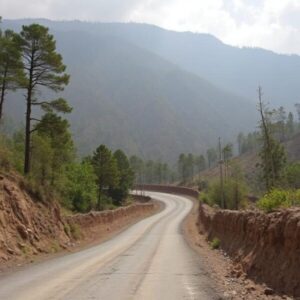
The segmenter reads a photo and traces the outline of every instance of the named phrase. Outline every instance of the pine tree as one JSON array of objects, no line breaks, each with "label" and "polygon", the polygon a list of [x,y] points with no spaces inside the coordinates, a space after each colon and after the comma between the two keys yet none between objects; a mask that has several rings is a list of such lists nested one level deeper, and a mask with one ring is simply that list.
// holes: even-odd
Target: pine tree
[{"label": "pine tree", "polygon": [[182,152],[179,156],[177,164],[178,168],[178,171],[181,177],[181,179],[184,183],[186,181],[188,176],[187,171],[188,171],[187,164],[187,158],[185,154],[183,153]]},{"label": "pine tree", "polygon": [[200,172],[205,170],[206,168],[206,161],[204,155],[199,155],[201,156],[197,156],[195,159],[195,163],[197,170],[198,173],[200,173]]},{"label": "pine tree", "polygon": [[229,174],[229,160],[232,158],[233,154],[233,145],[230,143],[228,143],[222,150],[222,151],[224,162],[225,167],[224,171],[225,181]]},{"label": "pine tree", "polygon": [[106,190],[112,189],[117,187],[119,183],[119,173],[117,164],[116,160],[113,156],[111,151],[104,145],[100,145],[96,150],[93,155],[92,159],[92,163],[97,177],[98,193],[98,201],[97,205],[98,209],[102,209],[101,201],[101,197],[105,189]]},{"label": "pine tree", "polygon": [[287,121],[286,126],[287,133],[289,138],[290,138],[294,135],[295,131],[295,127],[294,116],[292,112],[289,112]]},{"label": "pine tree", "polygon": [[[53,156],[53,160],[49,159],[48,164],[51,171],[51,175],[49,179],[52,186],[56,185],[55,184],[55,180],[60,177],[60,174],[64,172],[63,168],[75,160],[75,151],[71,133],[70,130],[70,125],[68,121],[59,116],[52,112],[53,113],[46,113],[42,118],[40,122],[35,126],[34,130],[37,135],[44,138],[49,140],[50,146],[52,150]],[[33,146],[33,153],[36,153]],[[35,163],[33,160],[33,166]]]},{"label": "pine tree", "polygon": [[187,157],[187,162],[188,176],[189,177],[193,178],[194,174],[194,158],[193,154],[189,153]]},{"label": "pine tree", "polygon": [[14,32],[10,30],[6,30],[3,34],[0,32],[0,122],[3,117],[3,109],[5,98],[8,91],[13,91],[21,87],[24,85],[25,77],[23,70],[23,64],[21,54],[21,48],[17,36]]},{"label": "pine tree", "polygon": [[61,55],[56,52],[56,43],[53,36],[49,32],[48,28],[37,24],[33,24],[29,26],[23,26],[19,38],[21,45],[24,67],[26,75],[26,110],[25,143],[24,172],[27,175],[30,171],[31,149],[31,132],[32,134],[31,122],[37,120],[32,117],[32,106],[38,106],[47,111],[51,111],[54,110],[66,113],[72,111],[65,100],[61,98],[49,101],[37,99],[39,88],[48,89],[55,92],[62,91],[69,81],[69,75],[65,74],[66,66],[63,64]]},{"label": "pine tree", "polygon": [[211,168],[216,162],[218,157],[217,152],[214,148],[211,148],[207,150],[207,155],[208,167]]},{"label": "pine tree", "polygon": [[237,139],[238,147],[238,151],[239,155],[243,154],[243,146],[245,142],[245,137],[243,133],[241,131],[238,135]]},{"label": "pine tree", "polygon": [[132,188],[134,179],[134,175],[133,171],[130,166],[128,158],[122,150],[118,150],[114,152],[113,156],[117,164],[118,171],[119,175],[119,181],[117,186],[115,187],[111,187],[109,191],[109,193],[113,199],[116,205],[122,205],[126,199],[129,193],[129,190]]},{"label": "pine tree", "polygon": [[145,166],[143,160],[136,156],[136,155],[134,155],[129,158],[130,165],[135,175],[135,184],[143,184],[145,179]]},{"label": "pine tree", "polygon": [[272,129],[273,125],[270,118],[270,112],[262,100],[262,89],[263,88],[259,87],[258,92],[259,99],[258,106],[258,110],[260,114],[260,123],[262,142],[262,147],[259,154],[260,156],[261,162],[258,166],[262,169],[263,177],[265,184],[266,188],[268,191],[279,184],[282,177],[282,173],[286,162],[286,157],[284,147],[278,142],[274,138],[272,134]]}]

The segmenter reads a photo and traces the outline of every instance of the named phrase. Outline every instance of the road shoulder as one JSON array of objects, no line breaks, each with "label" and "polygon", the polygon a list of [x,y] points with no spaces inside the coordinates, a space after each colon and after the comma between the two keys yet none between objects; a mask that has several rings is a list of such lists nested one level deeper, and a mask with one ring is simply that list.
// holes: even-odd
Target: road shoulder
[{"label": "road shoulder", "polygon": [[216,283],[218,291],[224,297],[221,299],[231,299],[238,300],[242,299],[246,300],[261,299],[272,299],[276,300],[282,298],[278,296],[269,296],[265,295],[265,286],[256,284],[251,280],[240,270],[236,268],[233,261],[221,250],[212,250],[206,238],[203,234],[200,234],[197,226],[198,218],[199,201],[192,198],[188,197],[194,204],[190,213],[183,222],[182,227],[183,234],[188,245],[201,257],[204,262],[206,269],[209,270],[210,276]]}]

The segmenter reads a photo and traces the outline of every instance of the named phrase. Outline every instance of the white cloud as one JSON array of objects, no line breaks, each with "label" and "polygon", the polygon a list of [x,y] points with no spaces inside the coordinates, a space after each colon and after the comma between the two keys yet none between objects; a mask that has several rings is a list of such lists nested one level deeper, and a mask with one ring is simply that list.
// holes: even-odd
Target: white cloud
[{"label": "white cloud", "polygon": [[182,31],[206,32],[214,35],[227,43],[240,46],[254,46],[266,48],[279,52],[300,54],[300,0],[180,0],[60,0],[0,0],[0,11],[4,18],[39,17],[54,19],[77,19],[99,21],[131,21],[156,24],[165,28]]}]

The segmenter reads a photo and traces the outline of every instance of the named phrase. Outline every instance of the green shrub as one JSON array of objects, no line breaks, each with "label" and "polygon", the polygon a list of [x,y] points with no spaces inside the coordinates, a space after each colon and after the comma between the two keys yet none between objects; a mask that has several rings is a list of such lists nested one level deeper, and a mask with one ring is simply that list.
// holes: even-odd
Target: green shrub
[{"label": "green shrub", "polygon": [[200,201],[206,204],[210,204],[209,199],[209,197],[207,193],[203,192],[201,192],[199,198]]},{"label": "green shrub", "polygon": [[39,201],[45,203],[54,199],[54,196],[49,188],[45,186],[43,186],[38,182],[34,176],[29,175],[26,179],[25,177],[23,183],[23,188],[35,199],[33,200]]},{"label": "green shrub", "polygon": [[198,190],[200,191],[207,190],[209,185],[207,180],[200,180],[198,183]]},{"label": "green shrub", "polygon": [[0,169],[5,171],[9,171],[11,168],[13,164],[13,154],[10,146],[10,142],[5,136],[0,133]]},{"label": "green shrub", "polygon": [[300,205],[300,190],[289,190],[277,189],[273,189],[273,190],[262,197],[257,203],[258,208],[259,208],[266,212],[271,212],[279,208],[286,208],[297,205]]},{"label": "green shrub", "polygon": [[293,188],[298,189],[300,188],[300,162],[297,163],[289,164],[286,168],[285,172],[287,184],[289,188]]},{"label": "green shrub", "polygon": [[74,223],[72,223],[68,226],[70,227],[70,231],[71,235],[75,240],[79,240],[82,236],[81,229],[79,225]]},{"label": "green shrub", "polygon": [[60,251],[61,247],[57,241],[54,241],[51,243],[50,250],[52,253],[56,253]]},{"label": "green shrub", "polygon": [[210,243],[211,248],[215,250],[215,249],[219,249],[220,247],[221,242],[218,238],[214,238]]},{"label": "green shrub", "polygon": [[17,132],[12,136],[14,137],[9,137],[5,135],[0,132],[0,169],[4,170],[5,171],[15,170],[21,173],[23,172],[23,145],[24,141],[23,140],[23,136],[21,132]]},{"label": "green shrub", "polygon": [[[230,209],[238,209],[245,206],[246,201],[247,189],[244,183],[236,180],[231,179],[227,179],[223,186],[224,196],[225,208]],[[202,201],[207,204],[211,206],[218,205],[216,206],[222,207],[222,191],[220,182],[215,182],[209,186],[207,194],[202,195]]]},{"label": "green shrub", "polygon": [[96,184],[96,176],[93,169],[92,165],[88,162],[84,162],[80,163],[76,163],[70,164],[66,170],[66,177],[65,181],[62,181],[61,189],[61,193],[63,196],[64,206],[69,207],[76,211],[84,213],[89,211],[94,208],[95,208],[96,204],[98,188]]},{"label": "green shrub", "polygon": [[64,226],[64,231],[66,234],[66,235],[70,237],[71,235],[71,229],[69,224],[67,223],[65,223]]},{"label": "green shrub", "polygon": [[103,210],[112,210],[116,208],[117,207],[114,203],[113,199],[105,194],[104,193],[101,195],[101,199],[100,202],[101,206],[100,209]]}]

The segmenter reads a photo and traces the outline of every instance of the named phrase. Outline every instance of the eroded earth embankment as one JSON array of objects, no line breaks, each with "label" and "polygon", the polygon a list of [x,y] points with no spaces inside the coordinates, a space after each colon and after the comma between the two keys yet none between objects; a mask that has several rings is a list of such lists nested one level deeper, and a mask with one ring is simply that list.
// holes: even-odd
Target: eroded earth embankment
[{"label": "eroded earth embankment", "polygon": [[287,294],[296,297],[300,297],[300,209],[296,209],[284,210],[268,214],[257,211],[239,211],[217,210],[211,208],[201,203],[199,210],[198,228],[201,233],[206,234],[210,240],[217,238],[221,241],[221,246],[233,259],[235,263],[239,264],[244,272],[252,279],[256,282],[266,284],[277,292]]},{"label": "eroded earth embankment", "polygon": [[13,265],[43,253],[53,253],[63,249],[67,249],[73,245],[75,240],[100,240],[130,224],[157,211],[159,205],[154,203],[136,204],[111,211],[97,212],[92,212],[88,214],[81,214],[63,217],[59,206],[55,201],[47,203],[42,203],[34,200],[25,190],[22,178],[14,175],[0,175],[0,267],[7,263]]},{"label": "eroded earth embankment", "polygon": [[159,210],[159,204],[151,202],[149,203],[137,203],[126,207],[122,207],[117,209],[99,212],[92,212],[85,214],[78,214],[66,217],[64,219],[69,226],[70,230],[77,226],[81,229],[82,234],[80,238],[84,240],[89,240],[102,238],[106,238],[108,234],[111,234],[115,232],[120,230],[125,227],[140,219],[150,215]]}]

